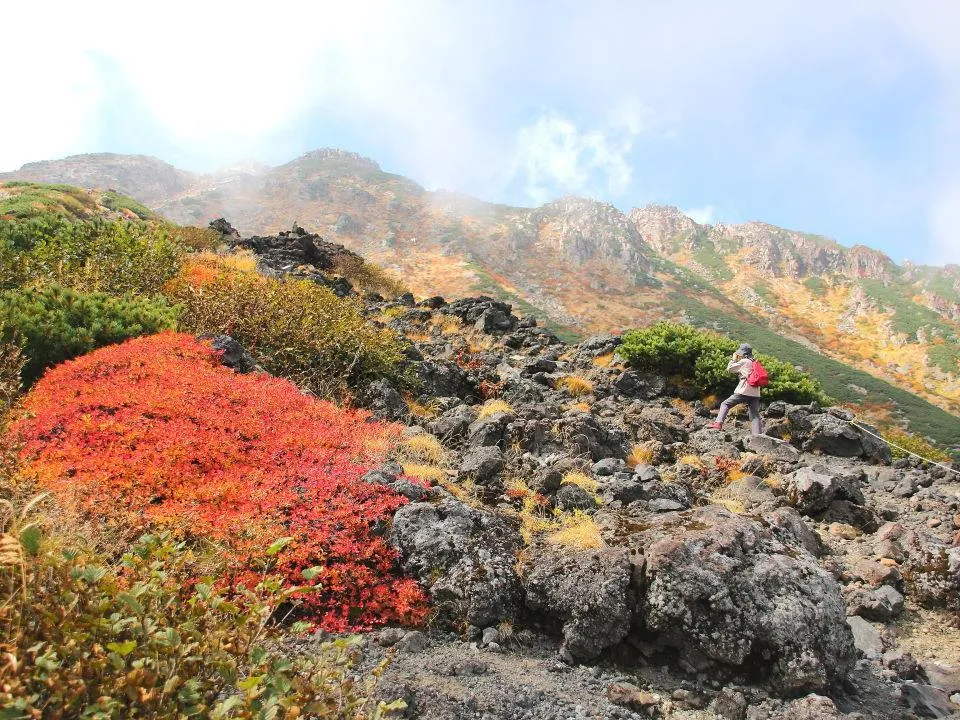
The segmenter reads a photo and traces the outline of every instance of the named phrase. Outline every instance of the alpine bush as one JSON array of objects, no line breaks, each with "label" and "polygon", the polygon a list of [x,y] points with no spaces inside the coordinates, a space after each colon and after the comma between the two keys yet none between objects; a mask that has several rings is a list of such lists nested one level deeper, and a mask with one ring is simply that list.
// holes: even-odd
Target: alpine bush
[{"label": "alpine bush", "polygon": [[301,393],[290,382],[260,373],[240,375],[221,365],[211,346],[185,334],[163,333],[103,348],[52,369],[23,398],[24,416],[10,425],[10,440],[20,445],[24,476],[55,494],[66,507],[127,537],[170,529],[178,538],[220,546],[228,566],[224,584],[254,587],[273,551],[267,547],[277,537],[287,546],[274,567],[292,585],[305,585],[299,596],[305,612],[331,632],[383,623],[418,623],[425,614],[424,596],[415,582],[396,573],[396,556],[379,531],[405,499],[384,486],[360,481],[360,477],[386,454],[399,437],[399,426],[371,422],[365,412],[344,410]]},{"label": "alpine bush", "polygon": [[[699,330],[689,325],[667,322],[659,322],[645,329],[631,330],[623,335],[623,342],[618,351],[633,367],[680,379],[701,394],[729,395],[738,383],[737,377],[726,370],[729,359],[739,344],[725,337]],[[765,401],[779,400],[802,404],[816,401],[825,404],[830,403],[819,382],[794,366],[767,355],[757,354],[757,358],[769,372],[770,383],[762,393]]]},{"label": "alpine bush", "polygon": [[36,289],[22,289],[0,292],[0,342],[19,343],[26,358],[22,373],[23,383],[29,384],[36,380],[46,369],[64,360],[78,356],[105,345],[119,342],[129,338],[174,328],[175,312],[162,300],[118,298],[102,293],[84,293],[52,284]]},{"label": "alpine bush", "polygon": [[182,308],[180,329],[197,333],[227,333],[248,348],[268,372],[288,379],[321,397],[342,398],[374,379],[396,375],[403,348],[401,337],[391,330],[375,327],[364,318],[362,302],[351,298],[339,298],[330,289],[306,280],[278,279],[232,268],[210,256],[192,259],[180,275],[167,284],[167,296]]},{"label": "alpine bush", "polygon": [[157,295],[165,282],[178,272],[185,249],[163,224],[126,221],[75,221],[59,216],[47,214],[20,221],[0,221],[0,287],[11,288],[53,282],[85,292],[103,292],[117,296],[129,293],[141,295]]}]

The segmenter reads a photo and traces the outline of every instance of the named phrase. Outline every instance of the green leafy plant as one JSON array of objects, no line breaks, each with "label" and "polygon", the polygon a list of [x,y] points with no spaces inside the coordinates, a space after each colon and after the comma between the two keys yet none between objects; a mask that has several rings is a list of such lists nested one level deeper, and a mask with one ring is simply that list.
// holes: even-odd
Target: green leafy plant
[{"label": "green leafy plant", "polygon": [[[702,394],[730,394],[737,382],[737,378],[726,370],[728,361],[738,345],[733,340],[686,325],[668,322],[661,322],[642,330],[633,330],[624,334],[623,343],[618,351],[633,367],[658,372],[678,378]],[[758,354],[757,359],[764,364],[770,374],[770,385],[764,389],[765,400],[782,400],[795,403],[829,402],[819,383],[804,372],[771,356]]]},{"label": "green leafy plant", "polygon": [[86,294],[53,284],[37,289],[8,290],[0,293],[0,342],[19,343],[26,358],[22,371],[23,383],[32,383],[49,367],[104,345],[115,343],[133,337],[172,328],[175,323],[175,312],[162,300],[116,298],[102,293]]},{"label": "green leafy plant", "polygon": [[167,534],[144,535],[115,561],[62,537],[49,537],[23,513],[15,515],[11,504],[3,500],[6,517],[0,550],[1,636],[0,718],[88,718],[100,720],[131,717],[174,718],[294,718],[304,715],[350,720],[382,717],[389,711],[406,707],[402,702],[375,704],[369,697],[376,674],[357,680],[350,671],[357,656],[357,641],[347,637],[323,644],[308,657],[284,653],[282,628],[272,622],[279,610],[294,601],[295,591],[267,573],[254,589],[240,588],[228,595],[217,587],[214,576],[196,579],[197,557]]}]

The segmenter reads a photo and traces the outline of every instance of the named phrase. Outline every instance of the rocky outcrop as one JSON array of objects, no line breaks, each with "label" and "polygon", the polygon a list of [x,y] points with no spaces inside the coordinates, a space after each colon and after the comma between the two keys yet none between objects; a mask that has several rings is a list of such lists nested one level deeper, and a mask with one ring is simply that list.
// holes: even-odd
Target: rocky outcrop
[{"label": "rocky outcrop", "polygon": [[415,503],[401,507],[394,515],[392,538],[401,555],[401,562],[405,571],[413,575],[428,591],[432,602],[440,615],[454,621],[464,619],[477,627],[487,627],[516,617],[522,598],[520,581],[514,568],[515,556],[521,545],[517,531],[496,514],[475,509],[449,498],[437,504]]},{"label": "rocky outcrop", "polygon": [[817,565],[814,557],[783,545],[770,531],[751,520],[712,506],[659,519],[641,534],[645,543],[644,591],[641,616],[645,626],[694,660],[700,656],[727,665],[768,670],[771,684],[788,695],[820,690],[842,680],[854,662],[854,647],[839,589],[834,579]]},{"label": "rocky outcrop", "polygon": [[609,548],[576,552],[569,549],[545,547],[538,549],[531,563],[531,568],[524,580],[527,607],[543,622],[559,626],[564,637],[560,655],[571,661],[589,660],[623,640],[629,632],[632,618],[632,606],[630,586],[633,569],[628,552],[622,548]]}]

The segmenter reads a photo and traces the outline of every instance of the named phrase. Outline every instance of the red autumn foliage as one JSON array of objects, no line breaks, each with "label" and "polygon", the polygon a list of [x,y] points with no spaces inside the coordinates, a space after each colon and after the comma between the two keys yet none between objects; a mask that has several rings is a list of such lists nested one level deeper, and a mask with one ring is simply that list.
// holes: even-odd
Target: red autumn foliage
[{"label": "red autumn foliage", "polygon": [[[292,583],[311,586],[303,595],[304,606],[326,630],[362,629],[384,622],[418,623],[426,612],[425,598],[416,583],[395,573],[395,553],[376,532],[406,500],[386,487],[361,482],[360,478],[398,436],[399,427],[371,421],[367,415],[303,395],[289,382],[262,374],[240,375],[220,365],[214,349],[188,335],[164,333],[104,348],[54,368],[39,381],[25,399],[25,416],[10,428],[23,443],[24,469],[69,504],[132,535],[147,529],[170,528],[186,537],[212,541],[224,547],[235,581],[250,581],[269,544],[281,536],[294,538],[279,558],[279,568]],[[301,570],[315,566],[322,569],[312,581],[305,582]]]}]

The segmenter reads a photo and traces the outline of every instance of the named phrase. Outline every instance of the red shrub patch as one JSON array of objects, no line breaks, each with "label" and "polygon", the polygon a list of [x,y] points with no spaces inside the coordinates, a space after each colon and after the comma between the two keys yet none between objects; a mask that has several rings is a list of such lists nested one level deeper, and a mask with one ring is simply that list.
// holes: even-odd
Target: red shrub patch
[{"label": "red shrub patch", "polygon": [[239,375],[220,365],[211,347],[187,335],[166,333],[107,347],[57,367],[39,381],[25,400],[26,416],[10,429],[24,442],[24,468],[63,500],[133,535],[148,528],[169,527],[186,536],[214,541],[224,547],[238,581],[249,580],[270,543],[281,536],[294,538],[280,558],[280,570],[294,583],[303,584],[302,569],[315,566],[322,568],[303,597],[305,605],[328,631],[369,627],[380,622],[419,622],[426,608],[419,586],[395,574],[395,553],[374,531],[406,500],[382,486],[363,483],[359,478],[396,438],[398,427],[370,421],[367,415],[305,396],[286,381],[263,375]]}]

